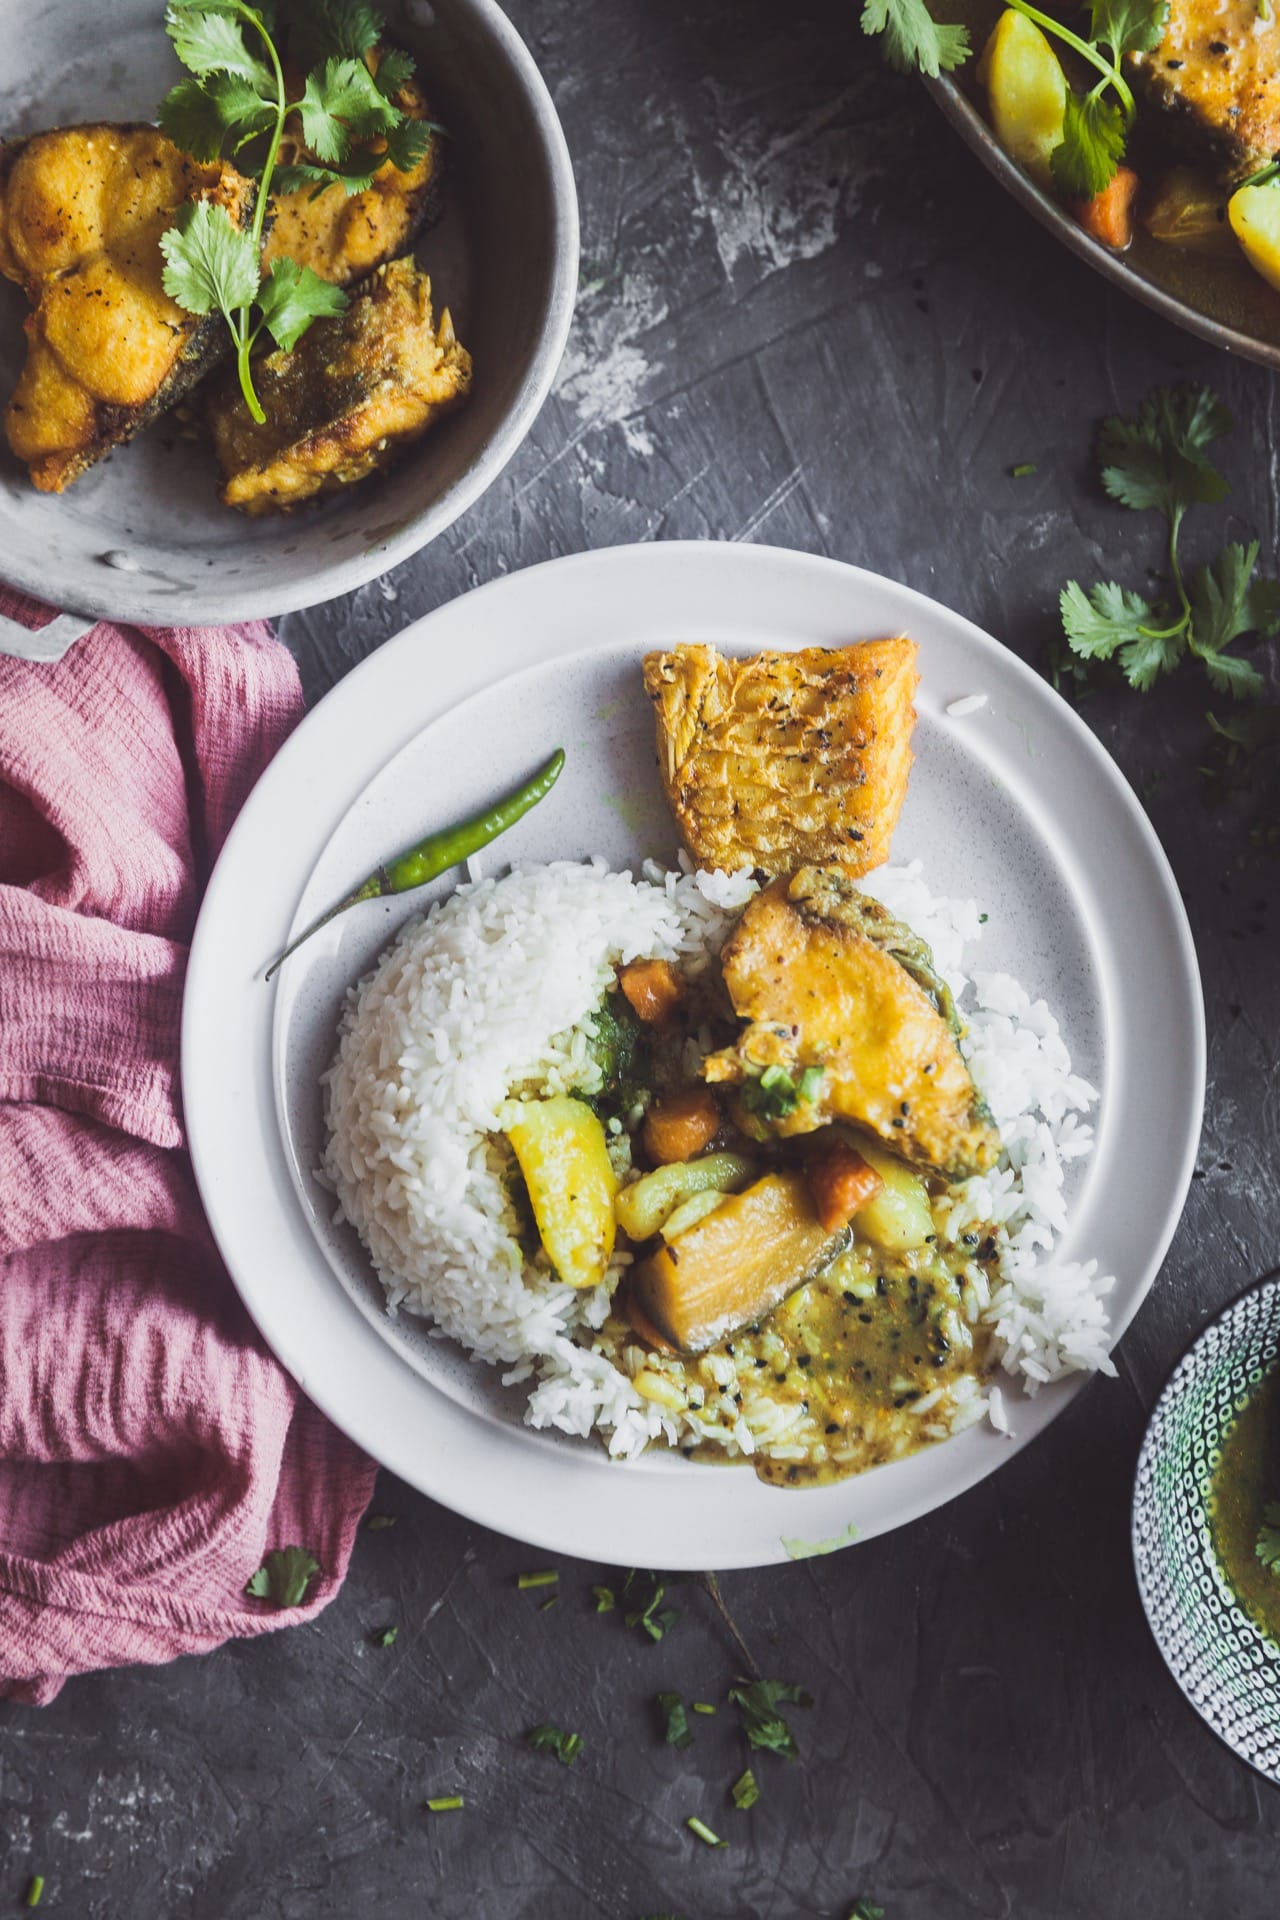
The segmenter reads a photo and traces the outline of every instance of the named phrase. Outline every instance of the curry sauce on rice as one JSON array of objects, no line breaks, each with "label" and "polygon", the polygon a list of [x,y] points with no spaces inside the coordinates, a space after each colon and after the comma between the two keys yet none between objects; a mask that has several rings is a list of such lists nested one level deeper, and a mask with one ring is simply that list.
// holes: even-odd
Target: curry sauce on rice
[{"label": "curry sauce on rice", "polygon": [[[973,901],[933,896],[919,864],[865,873],[864,842],[827,832],[823,865],[805,858],[822,823],[807,806],[804,846],[787,855],[773,811],[766,869],[757,848],[730,871],[648,865],[636,875],[593,862],[554,861],[467,883],[407,927],[347,999],[335,1058],[324,1079],[328,1135],[323,1174],[371,1255],[392,1307],[416,1311],[524,1391],[529,1424],[601,1439],[618,1459],[659,1443],[693,1457],[751,1462],[763,1479],[786,1486],[838,1478],[911,1452],[987,1417],[1004,1424],[1000,1372],[1028,1389],[1078,1368],[1107,1366],[1106,1286],[1090,1265],[1053,1263],[1069,1160],[1089,1150],[1091,1089],[1074,1074],[1055,1019],[1007,975],[971,970],[983,919]],[[852,648],[831,650],[832,701],[864,703],[838,740],[847,789],[828,801],[829,821],[896,816],[903,794],[857,794],[857,727],[877,736],[876,769],[906,769],[901,660],[878,713]],[[807,725],[780,728],[789,755],[822,727],[821,663],[806,649],[802,682],[781,654],[758,657],[743,757],[721,704],[697,777],[733,786],[735,759],[773,793],[792,776],[764,766],[759,706],[803,688]],[[660,762],[671,759],[663,725],[678,711],[685,762],[701,753],[684,702],[656,704]],[[702,647],[694,664],[702,686],[742,683],[718,673]],[[678,648],[653,662],[673,685],[682,676]],[[732,847],[731,809],[716,808],[717,832]],[[809,796],[824,794],[820,768],[803,775]]]}]

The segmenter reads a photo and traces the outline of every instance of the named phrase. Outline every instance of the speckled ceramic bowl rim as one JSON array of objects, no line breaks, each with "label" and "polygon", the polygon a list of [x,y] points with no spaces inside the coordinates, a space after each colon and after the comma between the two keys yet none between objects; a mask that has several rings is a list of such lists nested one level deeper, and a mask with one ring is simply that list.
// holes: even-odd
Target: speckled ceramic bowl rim
[{"label": "speckled ceramic bowl rim", "polygon": [[1067,248],[1126,293],[1168,321],[1223,350],[1233,352],[1273,370],[1280,369],[1280,348],[1214,319],[1156,285],[1124,258],[1087,234],[1048,193],[1041,188],[1004,152],[993,132],[955,81],[942,76],[923,81],[942,113],[999,183]]},{"label": "speckled ceramic bowl rim", "polygon": [[1248,1302],[1267,1293],[1280,1293],[1280,1266],[1232,1297],[1196,1331],[1175,1363],[1151,1409],[1134,1471],[1131,1504],[1130,1543],[1138,1594],[1152,1639],[1169,1673],[1187,1703],[1223,1746],[1269,1785],[1280,1790],[1280,1779],[1238,1748],[1211,1716],[1191,1697],[1169,1659],[1155,1623],[1142,1570],[1141,1547],[1138,1535],[1137,1512],[1141,1480],[1153,1442],[1153,1434],[1162,1410],[1183,1391],[1185,1377],[1194,1358],[1214,1329],[1242,1310]]}]

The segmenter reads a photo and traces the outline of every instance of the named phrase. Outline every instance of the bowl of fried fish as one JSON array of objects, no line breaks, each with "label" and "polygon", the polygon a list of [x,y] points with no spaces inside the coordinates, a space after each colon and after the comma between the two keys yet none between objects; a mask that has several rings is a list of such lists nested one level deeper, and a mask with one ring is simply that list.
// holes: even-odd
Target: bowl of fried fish
[{"label": "bowl of fried fish", "polygon": [[51,658],[96,619],[186,625],[275,615],[347,592],[396,565],[441,532],[494,481],[527,432],[553,381],[567,335],[577,278],[578,224],[573,175],[555,110],[531,57],[493,0],[391,0],[382,12],[351,0],[294,0],[272,7],[202,0],[117,0],[105,49],[90,10],[73,0],[55,1],[13,18],[0,105],[0,549],[8,584],[68,612],[46,635],[0,634],[0,648]]}]

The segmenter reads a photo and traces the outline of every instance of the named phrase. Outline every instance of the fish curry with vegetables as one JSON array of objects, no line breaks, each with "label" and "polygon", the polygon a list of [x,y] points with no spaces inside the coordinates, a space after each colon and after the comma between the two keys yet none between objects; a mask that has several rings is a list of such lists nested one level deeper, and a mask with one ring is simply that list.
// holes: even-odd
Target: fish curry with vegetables
[{"label": "fish curry with vegetables", "polygon": [[[697,769],[676,812],[698,854],[711,819],[723,866],[755,865],[759,887],[709,968],[641,958],[623,966],[593,1022],[601,1092],[510,1102],[504,1119],[509,1183],[531,1253],[574,1287],[597,1286],[622,1247],[631,1259],[596,1344],[628,1372],[637,1391],[657,1407],[787,1429],[785,1447],[744,1447],[766,1481],[808,1485],[860,1471],[947,1436],[977,1392],[987,1353],[973,1303],[998,1255],[995,1234],[971,1229],[954,1244],[939,1225],[954,1181],[993,1167],[1002,1145],[962,1053],[963,1025],[926,944],[857,886],[866,842],[848,826],[898,818],[909,768],[915,644],[900,637],[873,645],[725,662],[705,647],[648,656],[644,677],[656,710],[659,763],[679,786],[678,768]],[[808,752],[802,782],[811,801],[788,836],[785,811],[772,810],[766,835],[734,796],[779,789],[796,754]],[[871,778],[848,777],[860,743],[876,742]],[[609,1148],[623,1134],[630,1140],[630,1172],[619,1181]],[[845,777],[824,781],[824,741],[833,741]],[[826,864],[805,860],[819,836]]]}]

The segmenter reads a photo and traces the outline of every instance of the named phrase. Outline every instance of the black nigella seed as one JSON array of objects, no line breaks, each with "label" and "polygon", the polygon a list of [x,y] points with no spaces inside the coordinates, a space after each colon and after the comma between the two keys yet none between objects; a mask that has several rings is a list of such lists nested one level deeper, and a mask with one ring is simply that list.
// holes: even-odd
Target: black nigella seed
[{"label": "black nigella seed", "polygon": [[825,1427],[825,1433],[829,1435],[839,1431],[839,1427],[837,1422],[828,1422]]},{"label": "black nigella seed", "polygon": [[859,1313],[858,1318],[864,1324],[871,1324],[873,1316],[868,1312],[863,1311]]}]

